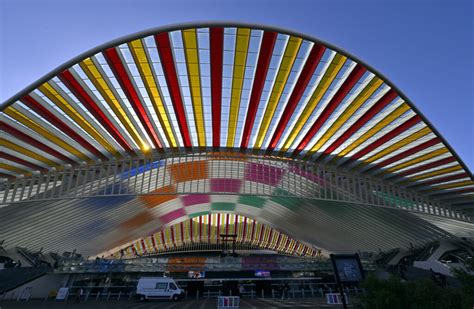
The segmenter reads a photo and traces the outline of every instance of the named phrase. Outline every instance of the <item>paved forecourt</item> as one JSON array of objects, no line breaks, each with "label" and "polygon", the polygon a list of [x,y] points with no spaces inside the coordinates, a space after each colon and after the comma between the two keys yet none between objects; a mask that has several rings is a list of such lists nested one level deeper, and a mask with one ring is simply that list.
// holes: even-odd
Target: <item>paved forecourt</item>
[{"label": "paved forecourt", "polygon": [[[124,301],[98,302],[90,301],[77,304],[70,301],[66,303],[62,302],[46,301],[48,302],[34,300],[26,302],[6,301],[0,303],[0,309],[34,309],[66,309],[73,308],[77,309],[88,308],[107,309],[111,308],[118,309],[149,309],[153,308],[174,309],[215,309],[217,306],[217,299],[205,299],[203,300],[185,300],[176,302],[166,301],[140,302],[135,301],[131,302]],[[245,299],[241,299],[240,308],[244,309],[259,308],[338,308],[341,306],[333,305],[327,305],[324,298],[287,299],[286,300],[274,299]]]}]

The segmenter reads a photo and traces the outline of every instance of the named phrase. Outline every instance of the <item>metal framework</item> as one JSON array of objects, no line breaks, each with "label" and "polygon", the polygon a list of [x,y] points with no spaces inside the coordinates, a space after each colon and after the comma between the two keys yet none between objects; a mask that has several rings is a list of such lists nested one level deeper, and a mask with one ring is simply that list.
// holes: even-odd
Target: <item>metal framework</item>
[{"label": "metal framework", "polygon": [[207,148],[264,152],[321,163],[330,163],[356,172],[391,180],[427,194],[437,194],[452,199],[451,204],[471,207],[474,196],[474,185],[472,174],[436,130],[401,92],[381,74],[362,61],[336,47],[311,37],[285,30],[263,26],[223,23],[204,23],[192,25],[178,25],[138,33],[101,46],[72,60],[3,104],[0,115],[1,130],[0,139],[5,147],[1,150],[0,179],[28,176],[37,171],[46,172],[53,168],[61,169],[67,164],[75,166],[84,161],[89,163],[145,155],[152,150],[169,154],[175,152],[202,151]]},{"label": "metal framework", "polygon": [[[216,212],[246,215],[304,241],[330,250],[374,250],[444,237],[471,236],[474,205],[474,180],[471,172],[435,128],[394,84],[367,64],[339,48],[306,35],[268,26],[230,23],[197,23],[176,25],[144,31],[104,44],[73,59],[28,87],[0,106],[0,234],[7,242],[29,247],[41,244],[52,250],[71,246],[93,254],[121,246],[193,216]],[[355,236],[350,244],[344,241],[349,232]]]},{"label": "metal framework", "polygon": [[[139,256],[162,254],[172,252],[211,251],[218,251],[235,249],[240,250],[272,250],[280,254],[302,256],[320,256],[322,251],[298,241],[268,226],[246,217],[229,213],[210,213],[206,215],[199,215],[176,224],[167,226],[152,235],[138,239],[128,246],[112,253],[115,258],[132,258]],[[231,234],[232,240],[221,236]]]},{"label": "metal framework", "polygon": [[[331,166],[306,161],[237,153],[211,153],[202,152],[170,157],[157,153],[144,159],[132,158],[102,162],[74,167],[70,166],[61,171],[54,170],[49,172],[2,183],[0,198],[3,204],[95,197],[126,196],[168,196],[175,197],[181,195],[244,195],[277,198],[279,202],[284,203],[286,198],[292,205],[292,200],[299,198],[343,202],[406,210],[467,221],[471,221],[470,217],[452,208],[449,204],[418,192],[377,178],[359,174]],[[154,208],[160,204],[158,199],[156,205],[149,205]]]}]

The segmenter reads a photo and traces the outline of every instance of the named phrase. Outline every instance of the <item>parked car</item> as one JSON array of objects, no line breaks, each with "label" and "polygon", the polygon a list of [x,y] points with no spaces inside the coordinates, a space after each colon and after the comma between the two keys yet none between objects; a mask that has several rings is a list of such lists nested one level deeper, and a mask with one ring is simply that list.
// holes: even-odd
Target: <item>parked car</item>
[{"label": "parked car", "polygon": [[173,278],[165,277],[144,277],[139,279],[137,286],[136,294],[138,298],[142,301],[154,299],[169,299],[175,301],[184,297],[184,292],[176,283]]}]

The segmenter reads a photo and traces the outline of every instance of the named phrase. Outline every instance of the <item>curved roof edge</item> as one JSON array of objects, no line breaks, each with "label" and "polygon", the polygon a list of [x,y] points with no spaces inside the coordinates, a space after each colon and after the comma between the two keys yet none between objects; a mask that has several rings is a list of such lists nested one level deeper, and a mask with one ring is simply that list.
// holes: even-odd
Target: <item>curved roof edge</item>
[{"label": "curved roof edge", "polygon": [[5,109],[26,94],[32,91],[55,76],[60,72],[89,57],[105,49],[125,43],[131,40],[138,39],[160,32],[166,32],[178,30],[189,27],[233,27],[238,26],[273,31],[296,36],[322,44],[354,60],[363,65],[369,70],[382,78],[387,85],[394,89],[403,100],[413,109],[441,140],[462,166],[469,175],[472,180],[474,180],[474,175],[459,155],[436,128],[416,106],[391,80],[367,63],[356,56],[332,44],[311,36],[299,32],[276,26],[265,25],[256,23],[249,23],[233,21],[201,21],[197,22],[189,22],[172,24],[163,26],[150,28],[145,30],[126,35],[97,46],[82,53],[59,66],[54,69],[12,96],[4,102],[0,104],[0,111]]}]

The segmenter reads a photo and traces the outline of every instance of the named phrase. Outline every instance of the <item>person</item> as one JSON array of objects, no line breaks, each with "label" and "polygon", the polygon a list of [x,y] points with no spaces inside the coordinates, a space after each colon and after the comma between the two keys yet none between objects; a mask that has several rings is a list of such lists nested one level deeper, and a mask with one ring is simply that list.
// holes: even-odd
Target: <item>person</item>
[{"label": "person", "polygon": [[20,260],[18,260],[17,265],[18,268],[22,266],[22,264]]},{"label": "person", "polygon": [[80,303],[83,293],[83,289],[81,288],[79,288],[76,293],[76,297],[74,301],[74,303]]},{"label": "person", "polygon": [[284,293],[287,299],[288,298],[289,300],[289,287],[288,283],[285,283],[284,288]]},{"label": "person", "polygon": [[243,297],[244,292],[245,294],[245,288],[242,284],[240,285],[239,286],[239,295],[242,299]]}]

